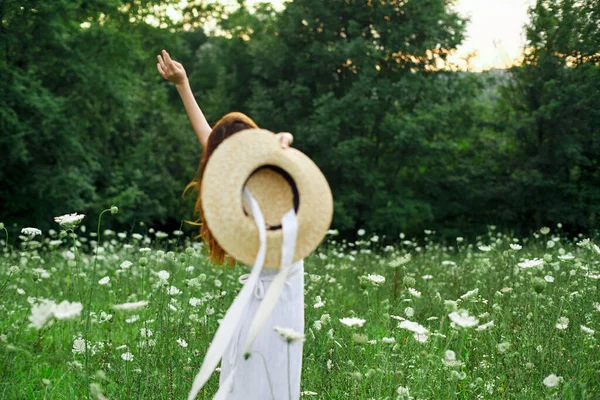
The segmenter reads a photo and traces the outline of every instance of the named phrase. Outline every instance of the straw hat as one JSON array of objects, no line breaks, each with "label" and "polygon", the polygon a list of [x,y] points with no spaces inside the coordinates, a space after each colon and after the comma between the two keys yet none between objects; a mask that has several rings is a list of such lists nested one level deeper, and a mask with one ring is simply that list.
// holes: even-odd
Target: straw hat
[{"label": "straw hat", "polygon": [[298,229],[294,263],[309,255],[320,244],[331,224],[333,213],[333,200],[331,191],[326,179],[314,162],[301,152],[293,148],[283,149],[279,141],[271,131],[257,129],[249,129],[235,134],[223,141],[212,154],[206,166],[202,180],[201,191],[204,218],[211,233],[225,252],[239,261],[249,265],[254,263],[259,247],[259,233],[254,221],[242,199],[242,191],[245,186],[258,203],[264,216],[267,229],[267,251],[264,266],[270,268],[280,268],[282,242],[281,217],[294,206],[298,220]]}]

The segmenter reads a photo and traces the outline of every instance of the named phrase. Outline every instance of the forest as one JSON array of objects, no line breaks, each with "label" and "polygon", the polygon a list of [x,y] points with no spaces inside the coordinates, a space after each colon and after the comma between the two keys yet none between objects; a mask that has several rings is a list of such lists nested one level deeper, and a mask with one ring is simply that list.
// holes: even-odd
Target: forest
[{"label": "forest", "polygon": [[600,208],[600,8],[599,0],[539,0],[529,10],[530,23],[523,27],[527,40],[522,62],[505,70],[477,73],[458,69],[448,59],[464,39],[467,20],[454,11],[451,0],[293,0],[278,12],[268,2],[251,9],[241,0],[236,8],[209,1],[81,0],[5,0],[0,5],[0,221],[15,232],[21,226],[52,227],[52,217],[75,211],[92,217],[113,204],[121,210],[109,223],[116,229],[140,230],[140,225],[168,230],[180,229],[183,221],[193,219],[191,196],[182,196],[184,188],[195,176],[201,152],[174,85],[162,79],[156,69],[156,56],[163,48],[184,65],[197,100],[211,124],[230,111],[246,112],[264,129],[293,132],[296,147],[310,156],[323,171],[331,186],[335,201],[334,227],[345,237],[353,237],[360,228],[394,239],[400,234],[419,235],[427,228],[444,237],[473,236],[487,231],[489,225],[517,234],[528,234],[541,227],[558,225],[571,234],[597,230]]}]

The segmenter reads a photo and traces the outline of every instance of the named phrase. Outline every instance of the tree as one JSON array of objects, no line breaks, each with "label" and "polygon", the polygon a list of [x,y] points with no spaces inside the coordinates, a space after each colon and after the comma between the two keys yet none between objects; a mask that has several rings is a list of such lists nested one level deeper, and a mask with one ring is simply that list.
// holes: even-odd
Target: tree
[{"label": "tree", "polygon": [[591,228],[597,225],[600,208],[600,177],[598,161],[600,157],[600,112],[597,106],[600,100],[600,52],[600,3],[596,0],[540,0],[530,11],[531,23],[526,27],[527,39],[527,53],[521,66],[512,69],[514,80],[503,92],[502,115],[508,121],[507,129],[514,134],[515,150],[511,158],[512,186],[508,200],[521,216],[522,226],[541,225],[559,222],[574,231]]}]

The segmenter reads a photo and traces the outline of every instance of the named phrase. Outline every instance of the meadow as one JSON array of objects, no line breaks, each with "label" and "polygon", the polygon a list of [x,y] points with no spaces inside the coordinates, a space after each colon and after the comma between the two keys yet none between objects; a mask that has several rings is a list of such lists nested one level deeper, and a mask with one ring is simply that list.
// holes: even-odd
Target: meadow
[{"label": "meadow", "polygon": [[[302,386],[302,398],[329,399],[600,399],[600,249],[595,241],[584,237],[568,238],[559,227],[544,228],[523,239],[489,228],[487,234],[470,241],[460,238],[444,242],[431,230],[416,238],[400,237],[383,246],[384,238],[360,230],[356,243],[340,240],[332,230],[321,247],[305,261],[305,335]],[[158,232],[141,224],[124,233],[97,228],[96,222],[83,219],[88,228],[76,222],[45,232],[24,228],[16,246],[7,246],[3,238],[0,260],[0,399],[185,399],[219,321],[242,285],[236,279],[248,269],[240,264],[232,268],[210,266],[201,243],[187,232]],[[209,400],[219,384],[216,372],[198,398]]]}]

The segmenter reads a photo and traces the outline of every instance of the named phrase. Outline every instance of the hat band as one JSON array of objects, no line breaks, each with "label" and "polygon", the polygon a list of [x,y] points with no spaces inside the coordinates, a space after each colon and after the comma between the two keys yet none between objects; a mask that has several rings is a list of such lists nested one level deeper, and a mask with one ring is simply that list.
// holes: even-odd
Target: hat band
[{"label": "hat band", "polygon": [[[254,265],[247,281],[227,311],[209,347],[199,372],[194,381],[187,400],[193,400],[210,377],[224,354],[234,335],[239,322],[246,307],[249,302],[258,282],[260,273],[263,267],[266,253],[266,231],[264,217],[257,202],[245,187],[242,195],[250,207],[250,211],[258,228],[260,245]],[[281,255],[281,267],[260,304],[250,326],[248,337],[242,354],[246,353],[249,347],[261,331],[271,314],[280,296],[286,281],[291,272],[297,236],[298,225],[295,210],[291,209],[282,218],[283,241]],[[233,380],[236,368],[234,367],[224,383],[215,395],[214,399],[225,399],[232,388]],[[236,362],[241,360],[239,353],[236,357]]]}]

